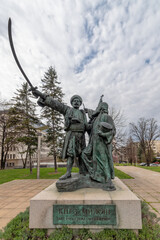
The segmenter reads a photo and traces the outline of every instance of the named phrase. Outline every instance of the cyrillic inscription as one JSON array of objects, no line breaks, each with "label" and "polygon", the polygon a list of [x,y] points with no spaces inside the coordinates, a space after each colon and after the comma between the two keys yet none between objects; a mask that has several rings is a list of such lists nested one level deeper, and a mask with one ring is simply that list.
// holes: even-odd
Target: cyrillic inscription
[{"label": "cyrillic inscription", "polygon": [[116,225],[116,206],[114,205],[54,205],[53,208],[53,224],[56,225],[105,225]]}]

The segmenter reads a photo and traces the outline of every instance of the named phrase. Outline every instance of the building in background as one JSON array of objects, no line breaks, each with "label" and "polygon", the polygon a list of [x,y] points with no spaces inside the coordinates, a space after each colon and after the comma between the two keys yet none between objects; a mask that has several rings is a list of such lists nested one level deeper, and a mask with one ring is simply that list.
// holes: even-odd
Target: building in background
[{"label": "building in background", "polygon": [[153,147],[152,148],[155,155],[155,157],[160,157],[160,140],[155,140],[153,143]]},{"label": "building in background", "polygon": [[[6,144],[6,136],[9,136],[10,133],[15,134],[14,129],[12,128],[7,128],[8,114],[9,110],[1,110],[0,113],[0,159],[2,156],[2,152],[7,155],[6,156],[5,168],[22,168],[23,166],[23,161],[25,160],[26,156],[26,152],[25,152],[27,148],[23,143],[15,144],[14,141],[13,141],[8,144]],[[53,163],[53,156],[48,156],[49,150],[49,149],[44,141],[44,140],[46,133],[47,126],[46,126],[42,123],[34,127],[37,129],[37,132],[41,132],[42,136],[41,147],[41,162]],[[33,166],[37,163],[38,155],[37,151],[33,154],[32,158],[32,162]],[[27,160],[27,163],[26,165],[28,168],[29,164],[29,160]],[[1,158],[0,160],[0,169],[1,167]],[[38,135],[37,137],[37,143],[38,141]],[[3,147],[3,152],[2,150]]]},{"label": "building in background", "polygon": [[[138,142],[134,142],[130,140],[129,140],[126,145],[119,148],[118,151],[114,152],[113,153],[113,159],[115,163],[126,163],[137,164],[139,162],[144,162],[145,160],[142,153],[140,151],[139,144]],[[158,160],[160,157],[160,140],[157,140],[153,141],[152,149],[153,151],[153,159],[152,159],[153,161],[155,156]]]},{"label": "building in background", "polygon": [[[9,149],[7,156],[6,163],[6,168],[22,168],[23,166],[23,162],[26,156],[25,149],[26,151],[26,146],[23,144],[15,144],[17,145],[12,145]],[[48,156],[49,150],[49,149],[44,141],[45,135],[46,134],[45,130],[41,130],[40,132],[42,133],[41,146],[41,163],[53,163],[53,156]],[[32,159],[32,165],[35,166],[37,165],[38,154],[37,151],[33,154]],[[29,160],[27,160],[27,167],[29,167]],[[38,140],[38,135],[37,137],[37,142]]]}]

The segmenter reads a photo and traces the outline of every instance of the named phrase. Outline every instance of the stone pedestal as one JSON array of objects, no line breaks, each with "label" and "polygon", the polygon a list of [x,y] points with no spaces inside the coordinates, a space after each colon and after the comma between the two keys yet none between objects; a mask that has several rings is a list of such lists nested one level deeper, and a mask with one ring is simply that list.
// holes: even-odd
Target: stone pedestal
[{"label": "stone pedestal", "polygon": [[[114,208],[114,213],[116,220],[116,222],[114,218],[114,224],[110,225],[109,224],[110,221],[106,221],[106,225],[104,222],[109,215],[104,216],[107,213],[111,214],[111,212],[106,212],[110,210],[104,210],[99,213],[101,214],[103,213],[103,218],[94,218],[94,225],[87,225],[86,223],[80,224],[75,221],[72,225],[70,224],[67,225],[67,221],[65,221],[66,226],[70,228],[78,229],[85,228],[93,230],[98,230],[107,228],[122,229],[142,229],[141,210],[141,203],[135,194],[131,192],[125,184],[119,179],[115,178],[113,182],[117,190],[108,192],[101,189],[91,188],[86,188],[77,190],[73,192],[58,192],[55,183],[51,185],[47,188],[38,194],[30,200],[30,219],[29,228],[38,228],[51,229],[60,228],[64,225],[57,225],[53,223],[54,211],[55,207],[61,205],[63,210],[66,209],[66,205],[77,205],[78,209],[85,205],[90,207],[88,211],[96,209],[96,205],[98,205],[97,209],[100,209],[101,205],[103,210],[105,207]],[[73,210],[72,216],[75,220],[74,215],[75,212]],[[92,218],[92,213],[88,212],[91,216]],[[62,214],[65,214],[64,210]],[[70,217],[69,219],[74,220]],[[98,222],[99,219],[102,220]],[[61,212],[58,213],[61,214]]]},{"label": "stone pedestal", "polygon": [[115,187],[111,180],[105,183],[101,183],[93,180],[89,177],[89,175],[84,176],[81,174],[76,173],[72,173],[72,177],[64,180],[58,180],[56,183],[57,190],[60,192],[71,192],[75,191],[79,189],[90,188],[95,188],[102,189],[106,191],[113,191],[117,189]]}]

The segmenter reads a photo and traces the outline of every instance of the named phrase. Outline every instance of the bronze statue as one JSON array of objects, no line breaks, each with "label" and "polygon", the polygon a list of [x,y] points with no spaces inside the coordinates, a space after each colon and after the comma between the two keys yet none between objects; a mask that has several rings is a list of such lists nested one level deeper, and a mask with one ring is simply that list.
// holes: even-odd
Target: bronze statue
[{"label": "bronze statue", "polygon": [[104,102],[102,102],[102,98],[96,110],[97,111],[86,109],[86,112],[89,112],[89,116],[91,120],[92,129],[91,132],[88,146],[86,147],[82,153],[82,158],[90,175],[91,179],[92,179],[98,182],[105,183],[106,183],[112,187],[112,183],[111,179],[114,179],[114,170],[112,154],[112,142],[113,138],[115,135],[116,131],[114,123],[112,118],[108,114],[108,104]]},{"label": "bronze statue", "polygon": [[[9,19],[8,24],[8,30],[9,40],[12,52],[15,60],[21,72],[28,83],[34,96],[38,98],[38,104],[43,107],[48,106],[64,115],[65,123],[65,127],[66,135],[63,148],[62,155],[63,158],[67,158],[67,170],[66,174],[62,176],[56,184],[58,191],[73,191],[80,188],[84,188],[88,187],[99,188],[110,191],[115,190],[115,188],[111,180],[114,178],[114,171],[112,155],[112,140],[115,135],[116,131],[114,123],[112,118],[108,114],[108,104],[102,101],[103,94],[101,97],[98,106],[95,111],[88,109],[79,109],[82,103],[82,98],[78,95],[73,95],[70,101],[72,106],[72,108],[56,100],[52,97],[38,91],[36,87],[33,86],[28,78],[24,72],[18,60],[14,47],[12,39],[11,24],[11,19]],[[78,158],[77,164],[79,168],[79,175],[74,175],[71,179],[71,172],[73,164]],[[85,134],[86,130],[89,134],[89,143],[86,148],[85,141]],[[88,113],[88,117],[90,118],[89,122],[87,123],[86,113]]]},{"label": "bronze statue", "polygon": [[71,177],[71,172],[74,161],[74,160],[78,159],[77,164],[79,168],[79,173],[85,175],[87,171],[85,166],[81,158],[81,154],[85,147],[86,147],[85,142],[85,132],[87,128],[87,120],[86,115],[84,110],[78,108],[80,107],[82,103],[82,98],[78,95],[73,95],[70,101],[72,107],[70,107],[56,100],[52,97],[39,92],[36,88],[32,90],[33,95],[37,97],[40,96],[38,103],[41,106],[48,106],[64,115],[65,123],[65,127],[64,129],[66,133],[65,139],[62,152],[62,157],[63,159],[67,158],[67,173],[61,177],[60,176],[60,180],[64,180]]}]

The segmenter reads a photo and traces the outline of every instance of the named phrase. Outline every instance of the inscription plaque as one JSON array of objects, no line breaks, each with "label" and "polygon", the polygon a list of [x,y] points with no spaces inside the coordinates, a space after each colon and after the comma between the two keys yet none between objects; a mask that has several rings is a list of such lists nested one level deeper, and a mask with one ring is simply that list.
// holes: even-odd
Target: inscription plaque
[{"label": "inscription plaque", "polygon": [[53,224],[56,225],[116,225],[116,205],[58,205],[58,204],[53,206]]}]

